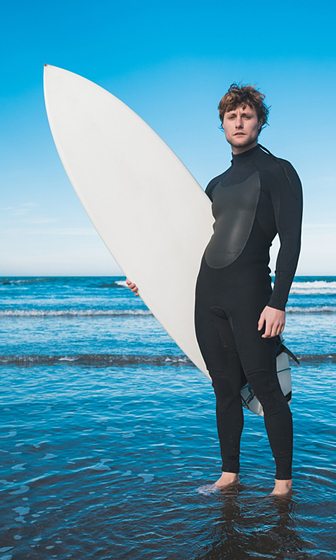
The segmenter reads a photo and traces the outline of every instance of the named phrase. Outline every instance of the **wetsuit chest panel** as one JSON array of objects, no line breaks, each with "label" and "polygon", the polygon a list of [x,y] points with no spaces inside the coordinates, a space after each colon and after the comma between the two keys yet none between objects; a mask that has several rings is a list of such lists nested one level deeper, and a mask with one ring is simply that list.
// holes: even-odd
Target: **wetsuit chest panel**
[{"label": "wetsuit chest panel", "polygon": [[206,249],[205,254],[205,260],[209,267],[214,268],[220,268],[225,267],[233,263],[242,252],[247,242],[251,232],[256,213],[260,192],[260,181],[259,172],[256,171],[241,183],[232,185],[224,186],[219,182],[215,187],[212,194],[213,204],[212,209],[215,220],[214,228],[214,232]]}]

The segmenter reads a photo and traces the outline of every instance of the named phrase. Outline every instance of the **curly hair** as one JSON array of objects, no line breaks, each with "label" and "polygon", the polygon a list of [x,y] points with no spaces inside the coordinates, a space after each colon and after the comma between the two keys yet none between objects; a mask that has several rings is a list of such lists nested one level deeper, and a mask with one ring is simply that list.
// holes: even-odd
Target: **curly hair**
[{"label": "curly hair", "polygon": [[263,128],[267,123],[269,109],[264,102],[265,95],[261,93],[254,87],[249,85],[243,86],[236,83],[232,83],[227,92],[220,101],[218,107],[220,120],[223,122],[225,112],[231,111],[242,105],[247,105],[250,107],[255,109],[257,114],[258,120],[261,121]]}]

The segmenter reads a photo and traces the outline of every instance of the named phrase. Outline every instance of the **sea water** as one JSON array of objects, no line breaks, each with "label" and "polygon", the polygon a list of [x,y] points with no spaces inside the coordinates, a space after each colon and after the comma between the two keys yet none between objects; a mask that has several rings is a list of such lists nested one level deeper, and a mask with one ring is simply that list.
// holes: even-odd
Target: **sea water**
[{"label": "sea water", "polygon": [[0,283],[0,310],[1,326],[0,349],[1,386],[0,405],[0,492],[0,560],[51,559],[218,560],[273,559],[335,559],[336,423],[335,411],[336,379],[335,319],[336,315],[336,277],[299,277],[295,279],[289,301],[285,343],[300,359],[300,367],[292,363],[293,396],[292,409],[295,429],[294,456],[294,492],[290,498],[281,499],[270,496],[275,469],[262,419],[245,410],[245,426],[242,440],[241,481],[237,488],[208,495],[201,494],[198,487],[213,483],[220,474],[221,463],[215,421],[215,404],[211,383],[189,361],[161,327],[141,300],[126,288],[124,278],[1,278]]}]

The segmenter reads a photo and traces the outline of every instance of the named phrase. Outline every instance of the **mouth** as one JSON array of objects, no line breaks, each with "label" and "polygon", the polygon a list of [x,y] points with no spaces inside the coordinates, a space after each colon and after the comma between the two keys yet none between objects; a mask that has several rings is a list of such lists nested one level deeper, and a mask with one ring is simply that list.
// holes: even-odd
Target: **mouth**
[{"label": "mouth", "polygon": [[234,132],[234,136],[245,136],[245,133],[239,132],[235,133]]}]

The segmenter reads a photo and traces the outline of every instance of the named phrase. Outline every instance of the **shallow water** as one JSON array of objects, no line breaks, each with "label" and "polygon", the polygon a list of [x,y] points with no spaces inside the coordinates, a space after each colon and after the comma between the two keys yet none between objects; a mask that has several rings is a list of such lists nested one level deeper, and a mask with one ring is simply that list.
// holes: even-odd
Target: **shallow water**
[{"label": "shallow water", "polygon": [[[205,560],[265,558],[306,560],[335,558],[336,423],[334,401],[336,382],[332,326],[335,314],[289,313],[286,339],[303,358],[301,365],[292,367],[293,387],[292,409],[295,428],[294,491],[291,497],[282,500],[271,496],[274,466],[262,419],[246,411],[242,447],[242,472],[239,486],[229,491],[203,495],[197,490],[202,486],[214,482],[220,471],[220,458],[215,423],[214,398],[210,382],[189,363],[151,315],[130,314],[122,316],[20,316],[4,317],[0,349],[2,384],[0,397],[1,517],[0,560],[64,558]],[[114,309],[145,310],[144,305],[122,289],[96,300],[85,279],[85,288],[69,287],[68,306],[57,297],[48,309]],[[46,309],[46,300],[30,293],[29,297],[9,295],[12,303],[3,307],[1,311]],[[91,279],[95,292],[98,279]]]}]

